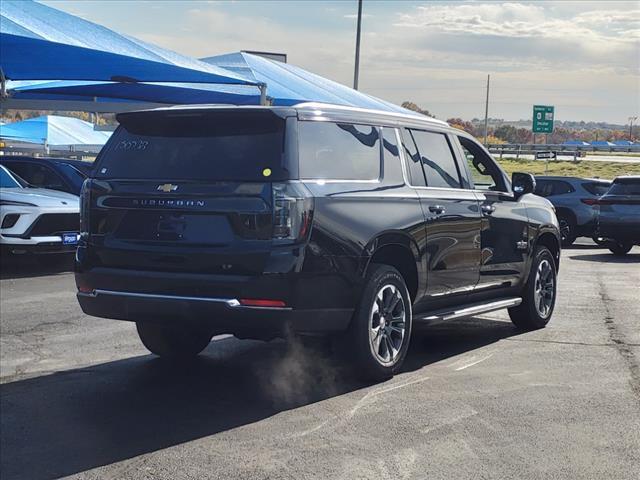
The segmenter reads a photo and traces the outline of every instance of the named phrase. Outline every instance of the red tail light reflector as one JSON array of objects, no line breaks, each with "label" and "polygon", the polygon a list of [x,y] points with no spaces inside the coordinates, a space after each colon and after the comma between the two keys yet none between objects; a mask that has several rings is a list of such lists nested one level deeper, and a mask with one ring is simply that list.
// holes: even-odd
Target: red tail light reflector
[{"label": "red tail light reflector", "polygon": [[279,308],[286,307],[285,302],[280,300],[260,299],[240,299],[240,303],[242,306],[255,307],[275,308]]},{"label": "red tail light reflector", "polygon": [[598,199],[596,198],[585,198],[581,199],[581,202],[587,205],[593,206],[598,204]]}]

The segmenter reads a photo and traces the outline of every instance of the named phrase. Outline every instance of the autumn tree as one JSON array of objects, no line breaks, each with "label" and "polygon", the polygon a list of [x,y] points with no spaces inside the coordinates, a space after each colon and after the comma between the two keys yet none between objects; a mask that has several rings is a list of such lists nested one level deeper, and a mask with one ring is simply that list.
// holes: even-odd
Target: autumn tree
[{"label": "autumn tree", "polygon": [[416,104],[412,102],[406,101],[400,105],[404,108],[427,116],[435,119],[435,115],[431,114],[428,110],[423,110]]}]

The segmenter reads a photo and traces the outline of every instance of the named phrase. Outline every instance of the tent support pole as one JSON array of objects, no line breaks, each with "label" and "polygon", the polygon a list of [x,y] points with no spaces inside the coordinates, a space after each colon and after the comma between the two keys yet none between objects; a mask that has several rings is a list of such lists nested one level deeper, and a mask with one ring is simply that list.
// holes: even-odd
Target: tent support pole
[{"label": "tent support pole", "polygon": [[260,83],[258,86],[260,90],[260,105],[265,106],[267,105],[267,87],[266,83]]},{"label": "tent support pole", "polygon": [[4,99],[7,98],[6,85],[6,78],[2,69],[0,67],[0,98]]}]

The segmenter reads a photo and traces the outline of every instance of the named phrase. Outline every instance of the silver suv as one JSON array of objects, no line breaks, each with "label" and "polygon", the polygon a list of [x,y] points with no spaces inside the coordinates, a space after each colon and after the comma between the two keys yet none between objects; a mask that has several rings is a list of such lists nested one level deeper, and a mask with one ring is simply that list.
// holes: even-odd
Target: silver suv
[{"label": "silver suv", "polygon": [[603,243],[596,232],[598,211],[596,207],[598,198],[608,190],[612,183],[608,180],[573,177],[551,176],[536,176],[536,194],[546,198],[554,205],[561,230],[563,247],[569,246],[580,236],[589,237],[598,243]]}]

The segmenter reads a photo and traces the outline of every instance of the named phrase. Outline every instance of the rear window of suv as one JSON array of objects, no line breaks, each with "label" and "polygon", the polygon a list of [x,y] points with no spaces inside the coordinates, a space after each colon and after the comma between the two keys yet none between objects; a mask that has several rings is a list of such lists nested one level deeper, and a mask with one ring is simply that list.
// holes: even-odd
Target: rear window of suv
[{"label": "rear window of suv", "polygon": [[97,166],[95,175],[99,178],[235,181],[275,181],[288,179],[288,175],[284,163],[284,142],[285,120],[270,112],[170,112],[126,114],[120,118],[121,124],[107,144]]},{"label": "rear window of suv", "polygon": [[615,195],[640,195],[640,178],[636,179],[631,179],[615,180],[611,187],[607,193]]}]

